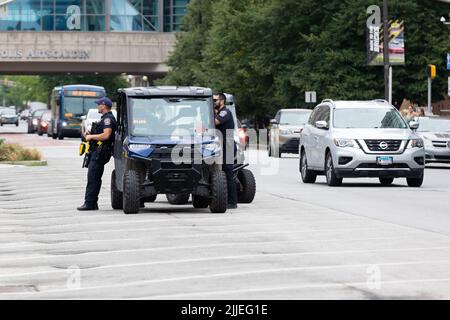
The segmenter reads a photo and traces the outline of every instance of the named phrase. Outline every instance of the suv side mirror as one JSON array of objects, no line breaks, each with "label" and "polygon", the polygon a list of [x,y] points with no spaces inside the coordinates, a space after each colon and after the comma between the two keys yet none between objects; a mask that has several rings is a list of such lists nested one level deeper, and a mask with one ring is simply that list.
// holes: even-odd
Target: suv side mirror
[{"label": "suv side mirror", "polygon": [[417,130],[419,127],[419,122],[417,121],[411,121],[410,120],[409,125],[412,130]]},{"label": "suv side mirror", "polygon": [[86,120],[87,116],[86,118],[86,115],[82,115],[84,116],[81,116],[81,120]]},{"label": "suv side mirror", "polygon": [[319,129],[327,129],[325,130],[329,129],[328,124],[326,121],[316,121],[315,126]]},{"label": "suv side mirror", "polygon": [[278,123],[276,119],[271,119],[270,122],[271,125],[277,125]]}]

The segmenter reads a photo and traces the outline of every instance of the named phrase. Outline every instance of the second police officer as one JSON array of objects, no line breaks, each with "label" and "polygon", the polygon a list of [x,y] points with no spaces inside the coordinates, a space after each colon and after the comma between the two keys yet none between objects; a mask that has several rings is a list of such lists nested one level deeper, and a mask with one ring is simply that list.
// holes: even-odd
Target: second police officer
[{"label": "second police officer", "polygon": [[234,141],[234,132],[235,126],[232,113],[229,109],[225,107],[226,101],[226,96],[222,93],[216,93],[213,97],[215,116],[215,124],[217,129],[221,132],[222,136],[223,163],[222,167],[227,177],[228,202],[227,207],[229,209],[237,209],[237,190],[233,172],[235,153],[236,155],[236,147]]},{"label": "second police officer", "polygon": [[113,144],[115,137],[115,133],[117,129],[117,123],[115,118],[111,111],[112,106],[112,102],[109,98],[105,97],[95,101],[98,107],[98,111],[102,116],[100,121],[98,124],[96,132],[89,133],[83,132],[82,134],[87,142],[94,141],[100,142],[90,156],[90,160],[88,168],[87,183],[85,195],[85,200],[82,206],[76,209],[80,211],[98,210],[98,197],[101,187],[105,163],[108,163],[111,157]]}]

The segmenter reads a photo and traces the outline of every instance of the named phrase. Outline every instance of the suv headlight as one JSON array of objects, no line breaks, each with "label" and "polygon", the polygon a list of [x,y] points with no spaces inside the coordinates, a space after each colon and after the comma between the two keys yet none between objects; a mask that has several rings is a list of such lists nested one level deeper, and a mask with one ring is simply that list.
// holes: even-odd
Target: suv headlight
[{"label": "suv headlight", "polygon": [[336,138],[332,140],[334,141],[334,143],[337,147],[348,148],[359,148],[359,146],[357,142],[355,140],[351,139],[342,139]]},{"label": "suv headlight", "polygon": [[422,148],[424,147],[424,143],[422,139],[413,139],[411,140],[410,140],[408,144],[407,149],[416,148]]},{"label": "suv headlight", "polygon": [[148,144],[130,144],[128,147],[130,151],[136,152],[148,149],[152,147],[152,145]]},{"label": "suv headlight", "polygon": [[288,129],[280,129],[279,132],[279,134],[283,135],[287,135],[292,134],[292,131]]}]

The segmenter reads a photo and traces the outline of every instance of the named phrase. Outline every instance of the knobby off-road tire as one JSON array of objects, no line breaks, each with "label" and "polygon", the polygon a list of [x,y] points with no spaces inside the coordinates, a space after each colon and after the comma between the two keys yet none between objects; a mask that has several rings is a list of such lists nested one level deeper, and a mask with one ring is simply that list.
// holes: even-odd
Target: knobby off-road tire
[{"label": "knobby off-road tire", "polygon": [[255,179],[253,173],[249,170],[247,169],[243,169],[238,172],[237,177],[240,183],[241,188],[238,188],[238,203],[252,203],[254,199],[256,191],[256,184]]},{"label": "knobby off-road tire", "polygon": [[113,209],[117,210],[119,209],[123,209],[123,193],[119,191],[116,185],[116,174],[114,169],[111,176],[111,205]]},{"label": "knobby off-road tire", "polygon": [[126,171],[124,176],[123,195],[123,210],[125,214],[135,214],[139,212],[140,204],[140,183],[139,172],[135,170],[131,169]]},{"label": "knobby off-road tire", "polygon": [[212,213],[222,213],[226,212],[227,208],[228,195],[227,188],[227,180],[225,172],[218,170],[214,170],[211,174],[211,190],[212,198],[209,206]]}]

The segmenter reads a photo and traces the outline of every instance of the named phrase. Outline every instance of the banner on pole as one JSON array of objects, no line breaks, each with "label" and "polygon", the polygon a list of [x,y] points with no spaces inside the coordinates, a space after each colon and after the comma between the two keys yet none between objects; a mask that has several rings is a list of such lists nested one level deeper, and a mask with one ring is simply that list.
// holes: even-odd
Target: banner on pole
[{"label": "banner on pole", "polygon": [[[404,22],[401,20],[391,20],[389,23],[389,65],[405,65],[405,51],[404,28]],[[367,43],[368,61],[368,65],[375,66],[380,66],[384,65],[383,48],[384,39],[383,34],[383,29],[382,25],[378,26],[374,25],[370,25],[367,29]]]}]

